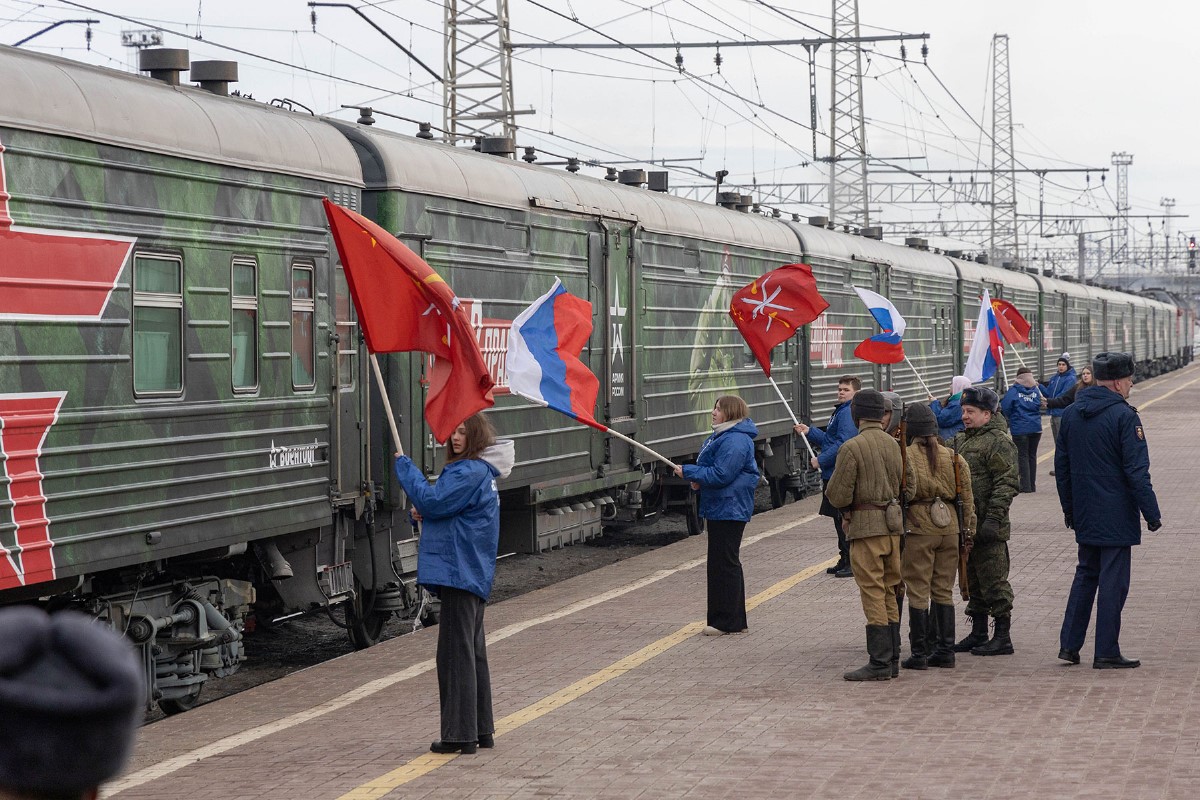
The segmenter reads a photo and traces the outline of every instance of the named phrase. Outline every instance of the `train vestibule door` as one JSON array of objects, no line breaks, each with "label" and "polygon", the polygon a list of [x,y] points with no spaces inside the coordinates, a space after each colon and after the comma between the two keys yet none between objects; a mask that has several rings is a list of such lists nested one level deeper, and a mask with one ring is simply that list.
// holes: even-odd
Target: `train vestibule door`
[{"label": "train vestibule door", "polygon": [[[638,380],[636,336],[640,294],[638,290],[636,250],[636,227],[634,223],[616,220],[603,220],[601,224],[603,240],[601,250],[604,307],[598,317],[604,321],[602,365],[599,371],[603,419],[609,427],[628,436],[635,436],[639,427]],[[615,470],[639,464],[643,459],[637,449],[614,437],[606,437],[607,461]]]}]

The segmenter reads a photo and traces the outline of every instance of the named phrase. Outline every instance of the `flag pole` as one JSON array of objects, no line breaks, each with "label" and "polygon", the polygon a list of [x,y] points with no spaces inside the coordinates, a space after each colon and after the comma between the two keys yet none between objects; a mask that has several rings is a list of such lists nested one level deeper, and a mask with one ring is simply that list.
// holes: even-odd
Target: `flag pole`
[{"label": "flag pole", "polygon": [[[620,439],[638,449],[667,464],[673,471],[680,466],[646,445],[631,438],[598,422],[592,421],[587,421],[572,417],[582,424],[586,425],[602,432]],[[509,392],[540,406],[563,413],[558,409],[551,406],[544,401],[513,390],[510,385]]]},{"label": "flag pole", "polygon": [[904,359],[905,363],[911,368],[921,385],[925,390],[928,396],[934,396],[932,392],[915,367],[905,354]]},{"label": "flag pole", "polygon": [[369,357],[371,362],[383,403],[384,408],[389,425],[396,453],[402,455],[404,454],[396,423],[377,358],[376,353],[370,353]]},{"label": "flag pole", "polygon": [[1002,352],[1002,356],[1000,360],[1000,366],[1002,374],[1005,387],[1009,387],[1009,380],[1007,376],[1007,372],[1006,367],[1003,360],[1003,350]]},{"label": "flag pole", "polygon": [[1014,344],[1012,351],[1017,358],[1022,367],[1027,367],[1026,363],[1024,362]]},{"label": "flag pole", "polygon": [[[780,399],[784,404],[795,425],[800,424],[792,409],[773,377],[768,376],[768,380],[774,388]],[[805,434],[801,436],[806,446],[811,459],[817,457],[811,446]]]}]

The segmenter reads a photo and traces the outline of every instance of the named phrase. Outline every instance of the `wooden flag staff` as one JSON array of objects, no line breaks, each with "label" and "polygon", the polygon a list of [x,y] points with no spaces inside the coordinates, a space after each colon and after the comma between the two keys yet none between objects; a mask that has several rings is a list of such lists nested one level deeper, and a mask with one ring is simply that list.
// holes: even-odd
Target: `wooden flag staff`
[{"label": "wooden flag staff", "polygon": [[[800,424],[791,407],[780,389],[772,377],[768,377],[768,379],[786,408],[793,421],[794,425]],[[800,437],[803,439],[811,459],[817,457],[805,434]]]},{"label": "wooden flag staff", "polygon": [[370,353],[370,360],[376,379],[389,425],[396,453],[400,455],[404,454],[397,426],[381,372],[375,353]]}]

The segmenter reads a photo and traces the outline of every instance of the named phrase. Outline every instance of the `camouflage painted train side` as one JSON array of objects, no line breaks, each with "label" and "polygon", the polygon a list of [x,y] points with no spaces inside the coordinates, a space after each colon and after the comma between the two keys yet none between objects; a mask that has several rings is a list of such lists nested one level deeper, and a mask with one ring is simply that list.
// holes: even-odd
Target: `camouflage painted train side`
[{"label": "camouflage painted train side", "polygon": [[[502,486],[503,547],[528,552],[594,536],[604,521],[629,523],[663,511],[682,511],[697,532],[694,496],[663,467],[623,444],[503,392],[507,324],[557,278],[593,305],[594,334],[585,356],[602,383],[598,417],[679,462],[694,457],[709,430],[708,413],[719,394],[736,391],[746,398],[762,433],[756,447],[777,504],[820,485],[793,442],[791,417],[824,419],[837,375],[850,371],[914,398],[924,396],[912,369],[853,364],[852,349],[875,328],[850,286],[871,287],[891,297],[910,322],[905,347],[916,370],[939,392],[961,370],[982,287],[1012,300],[1037,322],[1026,360],[1046,369],[1062,349],[1087,354],[1103,345],[1133,348],[1146,375],[1190,361],[1190,321],[1169,304],[950,259],[942,255],[711,206],[358,126],[0,47],[0,148],[0,510],[0,601],[75,605],[128,632],[144,651],[152,701],[174,711],[194,704],[205,681],[238,668],[243,624],[341,604],[354,642],[369,646],[394,612],[417,618],[428,611],[413,581],[415,548],[401,492],[388,469],[392,450],[341,269],[321,211],[321,197],[364,211],[420,253],[448,280],[466,307],[501,389],[492,416],[498,430],[517,441],[518,466]],[[726,316],[732,292],[776,265],[810,262],[831,308],[814,325],[775,350],[773,372],[788,405],[779,400]],[[425,358],[411,353],[381,358],[406,451],[434,475],[443,455],[423,422]]]}]

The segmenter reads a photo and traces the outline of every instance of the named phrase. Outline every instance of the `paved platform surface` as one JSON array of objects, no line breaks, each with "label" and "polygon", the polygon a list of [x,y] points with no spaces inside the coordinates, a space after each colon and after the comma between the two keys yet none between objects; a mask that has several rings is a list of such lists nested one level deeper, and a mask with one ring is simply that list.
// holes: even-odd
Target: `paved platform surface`
[{"label": "paved platform surface", "polygon": [[956,670],[905,671],[894,681],[856,684],[841,680],[842,671],[865,663],[863,617],[854,582],[825,575],[835,551],[831,521],[817,516],[814,497],[752,519],[742,553],[751,605],[747,635],[701,637],[705,603],[704,538],[698,536],[488,608],[487,619],[498,731],[496,749],[469,756],[439,756],[426,752],[438,732],[434,629],[396,639],[148,726],[140,734],[133,765],[105,794],[127,800],[234,796],[291,800],[350,798],[880,798],[1011,798],[1015,797],[1196,798],[1200,792],[1200,497],[1196,464],[1200,433],[1200,364],[1136,386],[1132,402],[1141,408],[1165,527],[1134,550],[1132,588],[1125,611],[1122,650],[1144,664],[1130,671],[1093,671],[1090,634],[1080,667],[1057,661],[1058,632],[1074,566],[1074,536],[1063,527],[1050,469],[1050,448],[1043,444],[1037,493],[1017,496],[1012,513],[1013,657],[960,657]]}]

